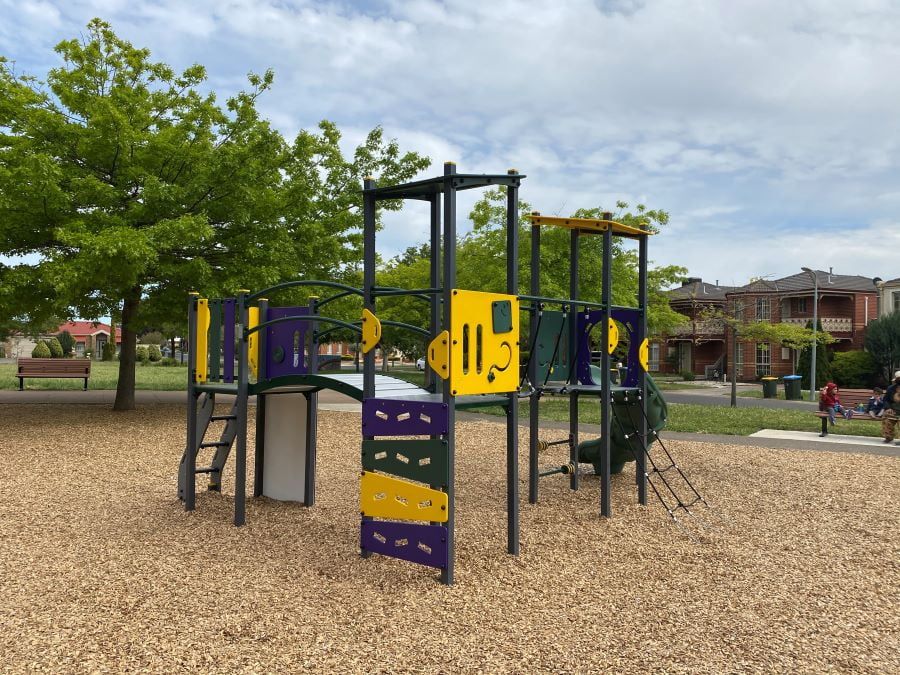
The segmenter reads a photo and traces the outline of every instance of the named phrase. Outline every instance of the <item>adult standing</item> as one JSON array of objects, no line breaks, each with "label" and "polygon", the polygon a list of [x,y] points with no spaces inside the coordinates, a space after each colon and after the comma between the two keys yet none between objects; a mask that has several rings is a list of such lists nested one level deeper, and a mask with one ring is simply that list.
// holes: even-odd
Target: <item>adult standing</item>
[{"label": "adult standing", "polygon": [[885,443],[889,443],[894,440],[895,430],[900,414],[900,371],[895,371],[893,383],[887,389],[884,396],[884,413],[882,419],[882,434]]}]

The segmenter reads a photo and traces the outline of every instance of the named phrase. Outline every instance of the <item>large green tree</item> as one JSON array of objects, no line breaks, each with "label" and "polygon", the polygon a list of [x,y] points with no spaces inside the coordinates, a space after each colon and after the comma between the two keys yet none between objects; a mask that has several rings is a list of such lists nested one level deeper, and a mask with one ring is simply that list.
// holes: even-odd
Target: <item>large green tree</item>
[{"label": "large green tree", "polygon": [[220,104],[206,86],[206,69],[196,64],[179,73],[117,36],[107,23],[94,19],[84,39],[62,41],[56,48],[64,64],[51,70],[44,81],[17,73],[8,61],[0,59],[0,254],[16,256],[38,255],[38,261],[4,268],[0,313],[36,323],[45,315],[120,316],[122,349],[115,409],[132,409],[134,402],[135,346],[137,332],[148,326],[178,325],[189,289],[212,295],[230,293],[241,287],[255,288],[304,275],[339,273],[358,257],[359,187],[364,174],[378,175],[384,183],[410,178],[428,163],[413,152],[402,156],[395,142],[385,143],[380,128],[372,132],[349,160],[340,153],[338,130],[325,121],[317,132],[301,132],[290,145],[257,113],[257,98],[272,86],[273,74],[249,75],[249,87]]},{"label": "large green tree", "polygon": [[894,312],[870,322],[866,327],[865,348],[873,358],[879,370],[884,382],[892,382],[893,374],[900,366],[900,312]]}]

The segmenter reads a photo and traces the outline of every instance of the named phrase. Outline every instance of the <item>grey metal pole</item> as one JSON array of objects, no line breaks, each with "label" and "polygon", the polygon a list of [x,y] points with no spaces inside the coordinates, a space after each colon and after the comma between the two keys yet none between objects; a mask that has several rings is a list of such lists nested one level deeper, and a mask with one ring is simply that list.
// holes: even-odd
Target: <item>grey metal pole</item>
[{"label": "grey metal pole", "polygon": [[[188,302],[188,372],[187,393],[188,398],[187,415],[187,436],[185,461],[183,465],[184,508],[187,512],[195,509],[196,477],[196,455],[198,443],[197,434],[197,394],[195,390],[195,379],[194,346],[196,341],[197,325],[197,301],[199,294],[191,291]],[[182,344],[182,358],[184,353]]]},{"label": "grey metal pole", "polygon": [[[570,476],[570,489],[577,491],[579,487],[578,456],[578,431],[579,401],[577,393],[569,393],[570,458],[570,462],[577,468]],[[576,357],[577,351],[578,305],[572,304],[568,309],[569,328],[567,357],[568,361],[568,381],[573,384],[577,384],[577,368]],[[577,300],[579,296],[579,256],[580,232],[576,229],[572,229],[570,236],[570,299]]]},{"label": "grey metal pole", "polygon": [[814,283],[813,329],[813,336],[810,373],[810,401],[814,401],[816,389],[816,368],[817,346],[818,300],[818,277],[816,272],[812,271]]},{"label": "grey metal pole", "polygon": [[[432,288],[441,288],[441,198],[439,193],[432,195],[430,205],[430,282]],[[433,294],[430,298],[430,331],[433,338],[440,332],[439,328],[441,317],[441,295]],[[443,380],[435,376],[426,362],[425,373],[425,379],[426,389],[435,393],[440,392]]]},{"label": "grey metal pole", "polygon": [[[538,492],[539,470],[538,463],[539,417],[540,391],[537,387],[538,373],[538,363],[537,324],[543,311],[540,303],[536,302],[535,310],[530,317],[530,342],[532,352],[529,356],[529,365],[528,374],[533,390],[529,400],[529,502],[533,504],[538,502]],[[540,226],[532,222],[531,231],[530,282],[530,293],[534,296],[540,295]]]},{"label": "grey metal pole", "polygon": [[[643,410],[639,424],[640,438],[640,445],[638,459],[636,463],[636,479],[639,505],[647,505],[647,488],[646,473],[648,432],[647,415],[647,374],[641,366],[628,362],[628,369],[636,368],[638,373],[639,403]],[[641,235],[639,239],[639,274],[638,305],[640,312],[638,331],[635,339],[641,342],[648,336],[648,239],[649,235]]]},{"label": "grey metal pole", "polygon": [[[443,304],[442,313],[443,327],[448,330],[451,325],[451,298],[456,282],[456,197],[453,177],[456,172],[455,163],[447,162],[444,166],[444,180],[443,184],[444,202],[443,283]],[[442,401],[447,407],[447,432],[446,436],[448,457],[447,472],[448,517],[446,522],[447,550],[448,554],[447,565],[442,571],[441,580],[444,584],[452,585],[454,580],[455,559],[455,400],[453,392],[449,386],[444,386],[442,394]]]},{"label": "grey metal pole", "polygon": [[[507,411],[507,489],[508,553],[518,556],[519,550],[519,488],[518,445],[518,386],[516,391],[509,393]],[[507,271],[507,294],[518,295],[518,245],[519,241],[518,202],[518,188],[511,184],[507,189],[506,255]],[[519,362],[509,365],[516,370],[516,383],[519,381]],[[510,169],[508,175],[517,175],[517,170]]]},{"label": "grey metal pole", "polygon": [[[375,308],[372,290],[375,283],[376,244],[376,202],[375,195],[369,191],[376,189],[376,180],[367,176],[364,180],[364,246],[364,260],[363,299],[365,308],[373,312]],[[363,356],[363,400],[375,397],[375,350],[371,349]],[[371,552],[362,548],[360,552],[362,558],[367,558],[371,556]],[[361,515],[361,521],[371,520],[371,517]],[[369,440],[373,437],[364,435],[362,440]]]},{"label": "grey metal pole", "polygon": [[[253,497],[259,497],[263,496],[264,482],[265,442],[265,420],[266,394],[258,393],[256,397],[256,431],[254,465],[254,482]],[[267,329],[258,331],[257,342],[259,353],[257,372],[257,382],[264,381],[266,377],[266,360],[264,356],[268,353],[267,349],[266,338]],[[264,323],[268,318],[268,300],[264,298],[258,299],[259,323]]]},{"label": "grey metal pole", "polygon": [[601,463],[600,496],[601,516],[611,517],[611,476],[610,472],[612,399],[611,394],[611,356],[608,348],[609,340],[609,325],[611,320],[612,250],[612,230],[608,227],[603,234],[601,302],[604,304],[602,332],[601,355],[602,388],[601,395]]}]

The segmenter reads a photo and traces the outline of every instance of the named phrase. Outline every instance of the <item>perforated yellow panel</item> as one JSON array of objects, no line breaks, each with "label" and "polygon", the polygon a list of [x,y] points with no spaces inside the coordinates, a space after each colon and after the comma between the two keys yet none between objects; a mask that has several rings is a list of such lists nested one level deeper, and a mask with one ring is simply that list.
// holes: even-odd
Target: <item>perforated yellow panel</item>
[{"label": "perforated yellow panel", "polygon": [[516,391],[519,385],[519,303],[517,296],[453,289],[451,301],[450,389],[453,395],[493,393],[506,393]]},{"label": "perforated yellow panel", "polygon": [[197,304],[196,340],[195,351],[195,382],[200,383],[205,383],[208,378],[208,335],[210,324],[210,312],[207,298],[197,298]]},{"label": "perforated yellow panel", "polygon": [[[250,334],[248,342],[248,363],[250,371],[254,377],[258,377],[258,373],[259,359],[258,355],[259,349],[259,330]],[[259,307],[250,307],[248,310],[248,330],[259,324]]]},{"label": "perforated yellow panel", "polygon": [[448,518],[448,497],[446,493],[393,477],[364,470],[360,480],[360,510],[364,516],[390,519],[438,522],[446,522]]},{"label": "perforated yellow panel", "polygon": [[646,373],[649,369],[649,341],[646,337],[642,342],[639,348],[639,360],[640,364]]}]

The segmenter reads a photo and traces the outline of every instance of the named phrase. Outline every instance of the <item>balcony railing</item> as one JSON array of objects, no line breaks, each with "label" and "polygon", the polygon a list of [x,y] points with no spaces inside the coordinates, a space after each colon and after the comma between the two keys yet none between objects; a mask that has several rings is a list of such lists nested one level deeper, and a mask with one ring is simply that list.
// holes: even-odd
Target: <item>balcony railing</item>
[{"label": "balcony railing", "polygon": [[701,320],[687,323],[671,330],[670,335],[679,337],[696,335],[699,336],[707,336],[711,335],[720,336],[724,335],[725,329],[725,323],[721,320],[712,319],[710,320]]},{"label": "balcony railing", "polygon": [[[820,317],[820,320],[823,330],[830,333],[852,332],[853,328],[853,322],[851,318]],[[789,324],[804,326],[812,320],[809,318],[787,318],[782,321]]]}]

